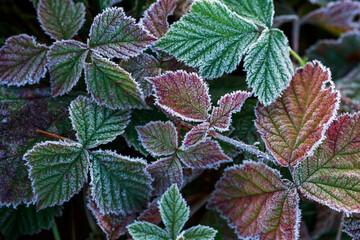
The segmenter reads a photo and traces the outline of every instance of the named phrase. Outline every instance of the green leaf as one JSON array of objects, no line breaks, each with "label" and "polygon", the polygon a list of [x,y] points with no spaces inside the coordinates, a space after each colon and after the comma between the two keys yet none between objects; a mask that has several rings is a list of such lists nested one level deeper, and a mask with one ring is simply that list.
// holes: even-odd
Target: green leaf
[{"label": "green leaf", "polygon": [[180,193],[178,188],[175,183],[166,191],[159,202],[159,207],[162,220],[165,226],[167,231],[172,239],[175,239],[179,234],[184,225],[189,217],[190,210]]},{"label": "green leaf", "polygon": [[258,28],[251,22],[242,18],[238,15],[230,10],[223,4],[217,1],[202,0],[200,1],[195,1],[191,8],[190,13],[182,17],[179,21],[172,25],[170,29],[165,36],[157,43],[156,47],[173,55],[178,59],[193,67],[198,67],[202,76],[209,78],[213,78],[221,76],[224,72],[229,73],[235,70],[243,55],[258,36]]},{"label": "green leaf", "polygon": [[256,43],[251,46],[247,56],[245,58],[245,62],[244,66],[247,72],[247,81],[249,86],[252,87],[255,94],[264,105],[268,105],[274,101],[287,86],[288,86],[293,73],[293,68],[289,53],[288,40],[281,30],[275,29],[270,30],[266,29],[262,33]]},{"label": "green leaf", "polygon": [[24,159],[26,160],[29,167],[30,178],[38,201],[37,202],[38,209],[40,209],[57,204],[60,205],[64,202],[69,200],[72,196],[80,191],[83,185],[87,180],[87,175],[89,166],[88,153],[81,144],[77,143],[58,142],[48,141],[43,143],[38,144],[24,155]]},{"label": "green leaf", "polygon": [[74,128],[77,132],[77,137],[78,141],[82,143],[83,146],[89,148],[93,148],[101,144],[104,144],[110,142],[115,139],[118,135],[122,134],[128,123],[130,118],[130,111],[125,111],[113,110],[108,108],[104,106],[100,106],[88,98],[80,96],[70,104],[70,116]]},{"label": "green leaf", "polygon": [[102,213],[130,213],[143,208],[146,207],[151,190],[151,178],[145,169],[147,164],[141,159],[132,159],[128,157],[122,156],[110,151],[105,151],[99,150],[91,153],[92,165],[90,170],[91,178],[91,193],[94,200]]},{"label": "green leaf", "polygon": [[274,7],[273,0],[223,0],[224,3],[232,10],[241,16],[252,21],[256,24],[265,27],[270,28],[272,25],[274,13]]},{"label": "green leaf", "polygon": [[75,4],[72,0],[40,0],[37,13],[42,27],[48,35],[56,40],[66,39],[70,39],[75,36],[77,32],[81,27],[85,20],[85,7],[83,3],[79,3]]},{"label": "green leaf", "polygon": [[212,240],[214,239],[217,232],[216,230],[210,227],[199,225],[198,225],[184,231],[183,236],[185,239],[186,240]]},{"label": "green leaf", "polygon": [[77,41],[71,40],[65,41],[60,41],[53,44],[47,54],[47,67],[48,67],[51,79],[51,85],[52,93],[53,97],[65,94],[71,90],[76,84],[81,76],[81,74],[85,64],[85,60],[88,53],[87,45]]},{"label": "green leaf", "polygon": [[129,232],[133,238],[135,240],[169,240],[170,238],[169,234],[164,230],[157,226],[151,223],[145,222],[135,222],[127,227]]},{"label": "green leaf", "polygon": [[98,55],[93,53],[91,57],[92,63],[86,65],[85,72],[85,77],[87,85],[87,88],[93,99],[100,105],[105,105],[110,108],[130,109],[133,108],[144,108],[145,104],[142,94],[137,83],[133,79],[129,73],[128,73],[116,64]]}]

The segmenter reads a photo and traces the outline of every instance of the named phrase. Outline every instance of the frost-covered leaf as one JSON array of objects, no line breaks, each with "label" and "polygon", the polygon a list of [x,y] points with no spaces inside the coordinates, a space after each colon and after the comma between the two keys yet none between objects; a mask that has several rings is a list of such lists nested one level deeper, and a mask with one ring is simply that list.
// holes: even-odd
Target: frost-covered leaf
[{"label": "frost-covered leaf", "polygon": [[199,225],[198,225],[184,231],[183,236],[185,239],[186,240],[212,240],[214,239],[217,232],[216,230],[210,227]]},{"label": "frost-covered leaf", "polygon": [[27,84],[35,84],[39,82],[41,78],[45,75],[46,71],[45,64],[46,66],[46,53],[48,49],[45,45],[36,43],[35,38],[25,34],[21,34],[16,36],[13,36],[7,39],[5,43],[0,50],[0,84],[5,84],[9,86],[14,85],[19,86]]},{"label": "frost-covered leaf", "polygon": [[277,29],[270,29],[272,30],[265,29],[262,33],[256,43],[252,45],[246,57],[244,66],[247,72],[247,79],[248,85],[252,88],[256,96],[258,96],[260,101],[266,105],[272,103],[289,84],[291,78],[293,73],[293,68],[289,53],[288,41],[283,32]]},{"label": "frost-covered leaf", "polygon": [[142,145],[154,156],[168,155],[174,153],[178,146],[177,132],[175,127],[173,123],[169,121],[165,122],[158,121],[154,122],[151,122],[144,126],[139,126],[135,128],[138,132]]},{"label": "frost-covered leaf", "polygon": [[177,153],[179,157],[186,166],[190,168],[216,168],[222,163],[229,162],[232,160],[224,154],[221,148],[217,142],[212,140],[209,138],[204,141],[198,144],[185,150],[181,149],[178,150]]},{"label": "frost-covered leaf", "polygon": [[229,126],[231,122],[231,114],[235,113],[240,111],[243,104],[247,98],[251,96],[251,93],[243,91],[237,91],[230,94],[227,94],[221,98],[218,102],[219,107],[215,107],[213,108],[210,120],[212,126],[221,131],[224,131],[229,130]]},{"label": "frost-covered leaf", "polygon": [[130,224],[134,221],[136,217],[136,213],[126,214],[128,215],[110,213],[108,214],[103,214],[99,208],[97,206],[95,202],[91,197],[91,193],[89,193],[88,196],[89,200],[87,206],[91,211],[96,220],[99,227],[103,230],[106,235],[108,240],[115,240],[126,233],[126,226]]},{"label": "frost-covered leaf", "polygon": [[60,205],[64,202],[69,200],[72,196],[80,191],[83,185],[87,180],[87,177],[89,165],[88,155],[87,151],[83,149],[82,145],[78,143],[72,143],[48,141],[43,143],[38,144],[24,155],[24,159],[29,167],[29,173],[37,200],[38,209],[40,209],[57,204]]},{"label": "frost-covered leaf", "polygon": [[208,112],[211,106],[210,99],[208,92],[208,88],[205,82],[195,73],[187,73],[181,70],[174,72],[169,71],[164,74],[157,77],[146,78],[155,85],[155,95],[157,99],[157,104],[167,111],[186,120],[193,121],[205,121],[208,117]]},{"label": "frost-covered leaf", "polygon": [[165,226],[167,231],[172,239],[175,239],[179,234],[184,225],[189,217],[190,210],[186,202],[180,193],[178,187],[174,184],[166,191],[159,202],[159,207],[162,220]]},{"label": "frost-covered leaf", "polygon": [[77,41],[71,40],[65,41],[60,41],[53,44],[47,54],[47,66],[49,70],[51,81],[52,94],[54,97],[57,96],[62,95],[70,91],[76,84],[81,76],[82,71],[84,67],[86,57],[88,53],[87,45]]},{"label": "frost-covered leaf", "polygon": [[174,0],[158,0],[158,1],[152,4],[144,14],[144,17],[140,20],[140,24],[144,26],[144,28],[150,32],[155,38],[159,39],[164,36],[167,31],[168,31],[169,25],[167,21],[167,17],[171,15],[173,15],[172,14],[176,7],[176,1]]},{"label": "frost-covered leaf", "polygon": [[359,65],[351,71],[344,77],[337,80],[336,83],[337,88],[339,89],[342,95],[349,98],[355,102],[360,102],[360,62],[359,60]]},{"label": "frost-covered leaf", "polygon": [[197,144],[206,140],[207,133],[210,128],[210,123],[208,122],[204,122],[194,127],[185,135],[183,143],[183,147],[186,148]]},{"label": "frost-covered leaf", "polygon": [[295,187],[290,182],[281,180],[279,172],[261,163],[246,161],[242,166],[236,165],[226,170],[223,176],[217,184],[210,201],[210,206],[216,208],[230,223],[236,230],[239,237],[244,238],[275,239],[298,239],[298,223],[300,215],[298,205],[299,200]]},{"label": "frost-covered leaf", "polygon": [[352,237],[353,237],[354,240],[356,240],[360,239],[360,214],[352,214],[349,216],[344,217],[344,229],[343,231],[345,232]]},{"label": "frost-covered leaf", "polygon": [[160,195],[164,193],[166,189],[168,189],[171,185],[175,183],[179,187],[181,187],[183,183],[183,171],[181,162],[177,154],[172,156],[166,157],[158,160],[148,165],[147,170],[151,175],[154,180],[153,183],[154,190],[152,195]]},{"label": "frost-covered leaf", "polygon": [[144,221],[152,223],[156,225],[158,225],[161,221],[161,217],[160,212],[158,206],[158,202],[159,198],[155,198],[152,202],[149,203],[147,209],[146,209],[143,211],[141,213],[138,218],[139,221]]},{"label": "frost-covered leaf", "polygon": [[[256,108],[257,118],[256,125],[267,147],[275,157],[278,162],[284,166],[290,165],[294,166],[307,156],[311,155],[314,150],[321,142],[328,126],[334,118],[338,107],[340,94],[334,89],[334,85],[331,80],[330,71],[323,66],[320,62],[315,61],[306,65],[298,70],[291,81],[290,85],[274,103],[266,107],[261,104]],[[330,87],[325,86],[330,83]]]},{"label": "frost-covered leaf", "polygon": [[182,17],[179,21],[172,25],[166,35],[157,43],[156,47],[173,55],[178,59],[193,67],[198,67],[202,76],[209,78],[213,78],[221,76],[224,72],[229,73],[235,70],[243,55],[247,50],[250,44],[254,42],[258,35],[258,28],[251,22],[242,18],[238,15],[230,10],[223,4],[218,1],[202,0],[200,1],[195,1],[191,8],[190,13]]},{"label": "frost-covered leaf", "polygon": [[222,0],[228,7],[239,15],[247,19],[252,20],[256,24],[265,27],[270,28],[272,24],[273,20],[274,10],[273,0]]},{"label": "frost-covered leaf", "polygon": [[70,115],[74,129],[76,129],[77,133],[77,139],[84,147],[91,148],[98,146],[98,145],[107,143],[115,139],[119,135],[123,133],[129,121],[130,117],[130,112],[128,111],[113,110],[108,108],[104,106],[100,106],[88,98],[80,96],[70,104]]},{"label": "frost-covered leaf", "polygon": [[129,57],[136,56],[144,50],[155,41],[155,38],[135,23],[135,19],[126,16],[122,8],[107,8],[103,13],[96,16],[91,27],[89,41],[89,46],[93,49],[110,58],[114,57],[126,59]]},{"label": "frost-covered leaf", "polygon": [[23,203],[15,208],[11,207],[6,207],[4,206],[0,208],[0,231],[3,236],[8,240],[13,240],[18,239],[19,236],[23,235],[27,235],[34,234],[39,232],[43,229],[49,229],[52,225],[54,221],[54,216],[61,216],[61,207],[51,207],[47,208],[37,211],[36,206],[33,204],[27,206]]},{"label": "frost-covered leaf", "polygon": [[123,0],[96,0],[96,1],[99,6],[98,5],[99,9],[105,9],[109,7],[111,7],[116,4],[121,2]]},{"label": "frost-covered leaf", "polygon": [[151,178],[145,169],[147,164],[141,159],[131,159],[131,158],[119,155],[113,152],[99,150],[91,153],[92,165],[90,169],[91,179],[91,192],[94,200],[102,213],[130,213],[141,209],[146,206],[151,190]]},{"label": "frost-covered leaf", "polygon": [[129,232],[133,238],[135,240],[167,240],[172,239],[166,231],[155,225],[151,223],[145,222],[135,222],[127,227]]},{"label": "frost-covered leaf", "polygon": [[87,85],[87,88],[93,98],[98,104],[113,108],[127,109],[136,108],[144,108],[145,104],[142,94],[137,83],[133,79],[129,73],[128,73],[116,64],[96,54],[91,55],[92,63],[86,65],[85,72],[85,77]]},{"label": "frost-covered leaf", "polygon": [[311,12],[302,18],[304,19],[300,20],[304,23],[316,24],[328,29],[337,33],[346,32],[350,30],[359,29],[360,25],[360,21],[357,17],[359,16],[360,12],[360,3],[351,1],[338,1],[336,2],[330,3],[324,7]]},{"label": "frost-covered leaf", "polygon": [[325,140],[316,150],[312,156],[305,159],[296,167],[295,176],[295,181],[299,188],[300,192],[307,197],[338,211],[353,212],[360,213],[360,140],[360,113],[353,115],[343,115],[331,124],[325,135]]},{"label": "frost-covered leaf", "polygon": [[84,4],[80,2],[75,4],[72,0],[40,0],[37,13],[42,27],[49,36],[57,40],[66,39],[70,39],[75,36],[77,32],[81,27],[85,20],[85,8]]}]

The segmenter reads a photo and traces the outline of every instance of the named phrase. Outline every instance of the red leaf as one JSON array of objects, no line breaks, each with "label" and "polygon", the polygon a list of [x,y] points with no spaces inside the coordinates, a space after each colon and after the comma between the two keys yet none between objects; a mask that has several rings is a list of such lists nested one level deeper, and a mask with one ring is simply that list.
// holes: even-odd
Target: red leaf
[{"label": "red leaf", "polygon": [[139,221],[143,221],[155,224],[156,225],[157,225],[162,221],[158,205],[159,198],[157,198],[151,202],[148,206],[148,208],[141,213],[138,218]]},{"label": "red leaf", "polygon": [[183,143],[183,147],[186,148],[200,143],[206,140],[207,133],[210,128],[210,124],[209,122],[205,122],[203,123],[198,125],[192,128],[185,136]]}]

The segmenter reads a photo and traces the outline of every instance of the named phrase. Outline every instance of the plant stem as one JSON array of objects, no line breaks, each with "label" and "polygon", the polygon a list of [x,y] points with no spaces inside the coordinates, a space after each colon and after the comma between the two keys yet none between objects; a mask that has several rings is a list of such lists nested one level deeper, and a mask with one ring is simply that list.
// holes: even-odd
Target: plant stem
[{"label": "plant stem", "polygon": [[56,223],[55,219],[54,222],[52,225],[52,229],[53,235],[55,240],[61,240],[60,236]]},{"label": "plant stem", "polygon": [[301,67],[303,67],[306,63],[307,62],[303,60],[294,50],[290,49],[289,50],[290,54],[298,61]]},{"label": "plant stem", "polygon": [[292,32],[292,47],[296,53],[297,52],[298,52],[299,47],[299,43],[300,27],[301,23],[300,23],[299,19],[297,19],[293,21]]},{"label": "plant stem", "polygon": [[209,194],[207,195],[203,198],[191,208],[190,214],[189,217],[190,218],[203,206],[207,203],[211,196],[211,194]]},{"label": "plant stem", "polygon": [[68,142],[76,142],[72,140],[68,138],[67,138],[51,133],[41,130],[36,130],[36,134],[39,135],[45,136],[46,137],[53,138],[61,140]]},{"label": "plant stem", "polygon": [[344,219],[344,213],[342,213],[341,221],[339,225],[338,231],[336,236],[336,240],[341,240],[342,232],[343,225]]}]

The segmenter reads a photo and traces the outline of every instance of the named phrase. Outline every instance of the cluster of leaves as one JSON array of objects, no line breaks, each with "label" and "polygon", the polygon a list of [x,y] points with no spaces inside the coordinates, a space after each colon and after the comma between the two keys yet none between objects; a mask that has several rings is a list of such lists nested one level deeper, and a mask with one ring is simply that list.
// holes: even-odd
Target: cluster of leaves
[{"label": "cluster of leaves", "polygon": [[[353,19],[360,13],[360,3],[348,1],[341,2],[311,1],[322,6],[300,17],[292,14],[275,16],[273,0],[195,0],[188,12],[170,26],[167,19],[179,6],[175,0],[159,0],[150,5],[138,23],[120,7],[110,7],[119,1],[99,1],[97,7],[105,10],[94,17],[84,42],[77,35],[86,20],[87,6],[81,0],[75,4],[72,0],[33,0],[41,27],[55,41],[49,46],[38,43],[33,36],[22,34],[8,38],[0,50],[0,83],[8,86],[0,88],[1,143],[0,156],[0,204],[0,232],[8,238],[37,232],[52,225],[54,217],[61,215],[60,206],[84,189],[88,207],[109,239],[117,239],[128,231],[134,239],[214,239],[218,230],[200,225],[181,231],[190,216],[190,210],[179,191],[201,174],[211,171],[222,175],[209,197],[208,208],[216,210],[228,223],[239,238],[280,239],[298,239],[301,219],[300,199],[308,199],[347,215],[344,221],[345,231],[355,239],[359,237],[360,191],[360,112],[338,115],[341,97],[353,106],[358,97],[360,74],[360,35],[358,22]],[[287,36],[277,27],[288,21],[293,21],[293,48],[297,51],[299,27],[305,23],[318,25],[335,34],[344,33],[338,40],[321,41],[307,51],[307,57],[314,60],[307,64],[289,48]],[[236,70],[243,58],[247,85],[241,89],[231,87],[216,95],[217,105],[212,104],[208,80],[217,78]],[[128,146],[119,149],[133,147],[147,159],[125,156],[113,150],[101,150],[98,146],[112,143],[122,134]],[[23,86],[38,84],[48,73],[50,80],[49,87]],[[290,58],[290,51],[298,58],[301,67],[296,70]],[[59,141],[45,141],[46,137],[56,137]],[[258,141],[263,143],[263,152],[257,147]],[[235,159],[240,153],[239,149],[243,151],[241,160]],[[162,220],[165,230],[157,226]],[[252,141],[248,141],[247,134],[251,134]],[[340,61],[345,67],[339,68]]]}]

